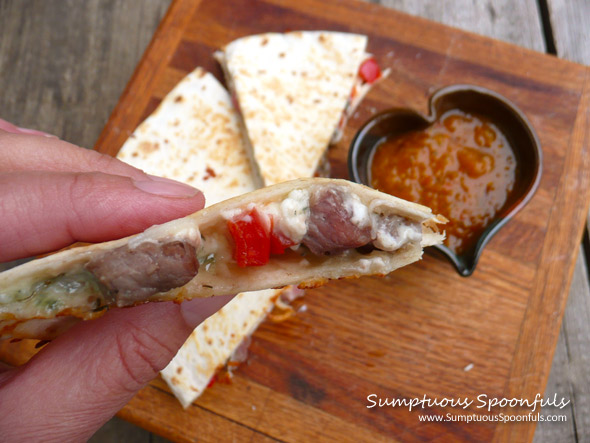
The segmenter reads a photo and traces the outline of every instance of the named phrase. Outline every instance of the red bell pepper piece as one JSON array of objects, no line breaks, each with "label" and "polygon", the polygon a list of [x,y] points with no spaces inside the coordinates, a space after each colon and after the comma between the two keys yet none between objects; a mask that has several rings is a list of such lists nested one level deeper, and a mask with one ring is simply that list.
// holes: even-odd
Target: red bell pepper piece
[{"label": "red bell pepper piece", "polygon": [[359,69],[359,74],[362,80],[367,83],[371,84],[381,77],[381,71],[378,64],[374,58],[369,58],[362,63]]},{"label": "red bell pepper piece", "polygon": [[252,210],[245,212],[238,216],[228,221],[228,228],[235,244],[235,248],[233,256],[237,263],[241,267],[265,265],[269,261],[270,253],[270,227],[267,221],[254,207]]},{"label": "red bell pepper piece", "polygon": [[279,231],[274,228],[274,219],[271,218],[271,225],[270,246],[270,250],[271,254],[284,254],[285,250],[289,247],[294,246],[296,243],[292,240]]}]

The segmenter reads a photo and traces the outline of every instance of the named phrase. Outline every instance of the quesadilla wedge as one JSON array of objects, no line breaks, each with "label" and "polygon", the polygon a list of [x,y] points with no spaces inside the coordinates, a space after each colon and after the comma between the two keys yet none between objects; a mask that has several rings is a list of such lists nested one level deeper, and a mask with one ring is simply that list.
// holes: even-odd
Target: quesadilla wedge
[{"label": "quesadilla wedge", "polygon": [[116,157],[150,174],[166,177],[189,184],[201,190],[204,194],[208,205],[251,191],[259,187],[256,183],[239,125],[239,117],[232,107],[230,96],[213,75],[200,68],[196,68],[181,81],[163,100],[155,111],[138,127],[121,148]]},{"label": "quesadilla wedge", "polygon": [[[134,132],[119,151],[118,158],[148,173],[182,181],[202,190],[206,197],[207,206],[256,189],[258,184],[252,170],[239,125],[239,117],[232,105],[230,95],[215,77],[201,68],[197,68],[183,79],[162,101],[158,107]],[[248,342],[248,338],[274,307],[282,292],[290,289],[266,289],[266,290],[237,294],[230,302],[196,328],[161,374],[183,406],[187,407],[204,391],[217,372]]]},{"label": "quesadilla wedge", "polygon": [[235,40],[215,54],[225,73],[227,83],[248,135],[248,147],[257,172],[266,186],[297,178],[313,176],[330,142],[339,138],[347,119],[371,86],[383,76],[374,58],[365,52],[367,37],[363,35],[322,31],[299,31],[282,34],[269,33],[245,37]]},{"label": "quesadilla wedge", "polygon": [[294,180],[254,191],[214,205],[183,218],[152,227],[140,234],[114,241],[67,250],[42,259],[35,260],[0,274],[0,335],[28,336],[18,324],[31,319],[52,319],[61,316],[89,319],[100,315],[110,307],[131,306],[151,301],[181,301],[188,298],[230,294],[294,285],[314,287],[334,279],[386,274],[421,258],[424,247],[440,243],[445,237],[436,231],[436,223],[442,221],[427,208],[344,180],[315,178]]},{"label": "quesadilla wedge", "polygon": [[201,395],[210,384],[218,371],[222,370],[235,355],[237,350],[245,348],[249,343],[249,339],[259,325],[273,309],[283,289],[269,289],[260,291],[242,293],[238,294],[227,304],[195,329],[166,368],[160,374],[185,409]]}]

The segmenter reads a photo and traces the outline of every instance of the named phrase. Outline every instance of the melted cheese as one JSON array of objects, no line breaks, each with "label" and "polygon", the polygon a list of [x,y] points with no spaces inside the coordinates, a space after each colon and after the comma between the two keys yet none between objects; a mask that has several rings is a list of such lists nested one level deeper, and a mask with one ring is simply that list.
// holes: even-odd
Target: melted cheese
[{"label": "melted cheese", "polygon": [[306,190],[297,189],[290,192],[287,198],[282,201],[279,209],[281,217],[279,219],[279,229],[296,243],[300,243],[307,231],[307,222],[309,214],[309,192]]},{"label": "melted cheese", "polygon": [[422,231],[420,223],[411,221],[399,216],[395,216],[383,217],[376,214],[372,214],[374,245],[377,248],[384,251],[394,251],[402,247],[406,244],[412,242],[420,242],[422,238]]},{"label": "melted cheese", "polygon": [[344,201],[343,202],[348,212],[352,214],[351,221],[354,224],[359,227],[366,227],[371,220],[367,206],[362,203],[357,195],[347,192],[343,193],[344,197]]}]

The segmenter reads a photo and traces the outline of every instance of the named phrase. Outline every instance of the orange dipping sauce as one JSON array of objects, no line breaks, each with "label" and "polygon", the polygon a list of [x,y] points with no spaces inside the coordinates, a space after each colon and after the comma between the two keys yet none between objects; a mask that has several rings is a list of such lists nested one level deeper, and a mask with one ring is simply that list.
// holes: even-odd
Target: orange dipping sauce
[{"label": "orange dipping sauce", "polygon": [[483,117],[452,109],[423,131],[415,131],[386,139],[377,146],[371,165],[371,184],[374,188],[401,198],[429,206],[434,213],[444,215],[450,221],[445,227],[447,237],[445,243],[450,249],[459,254],[471,248],[488,225],[502,208],[515,184],[516,158],[506,138],[493,123]]}]

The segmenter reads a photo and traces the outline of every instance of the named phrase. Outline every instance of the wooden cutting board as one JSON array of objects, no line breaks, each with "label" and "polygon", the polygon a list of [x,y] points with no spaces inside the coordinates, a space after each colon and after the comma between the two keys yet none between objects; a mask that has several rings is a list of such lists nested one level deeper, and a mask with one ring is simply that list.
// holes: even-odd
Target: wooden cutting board
[{"label": "wooden cutting board", "polygon": [[[406,441],[523,441],[533,439],[534,423],[505,424],[494,422],[421,422],[419,416],[424,413],[445,418],[447,414],[484,413],[480,410],[434,407],[409,411],[407,407],[367,408],[370,393],[383,398],[477,398],[481,393],[493,398],[531,398],[544,393],[590,196],[589,155],[590,129],[590,72],[581,66],[369,4],[350,1],[284,0],[212,1],[175,0],[96,144],[96,149],[114,156],[127,137],[179,80],[198,65],[222,78],[221,70],[212,57],[213,50],[238,37],[259,32],[304,29],[338,30],[368,34],[369,48],[383,68],[391,67],[391,76],[373,89],[349,124],[343,142],[329,151],[333,177],[346,177],[346,151],[354,133],[373,113],[391,107],[405,106],[426,113],[428,96],[440,87],[456,83],[470,83],[487,87],[506,96],[522,109],[536,129],[544,150],[544,175],[534,199],[487,245],[474,276],[462,279],[442,257],[426,254],[423,260],[385,277],[336,282],[308,292],[301,302],[307,309],[282,324],[264,323],[254,336],[248,361],[239,368],[231,384],[217,383],[185,412],[161,379],[153,380],[118,415],[170,439],[183,441],[308,440],[365,441],[391,439]],[[22,364],[32,353],[32,342],[3,343],[0,358]],[[493,409],[492,413],[512,413],[515,409]]]}]

